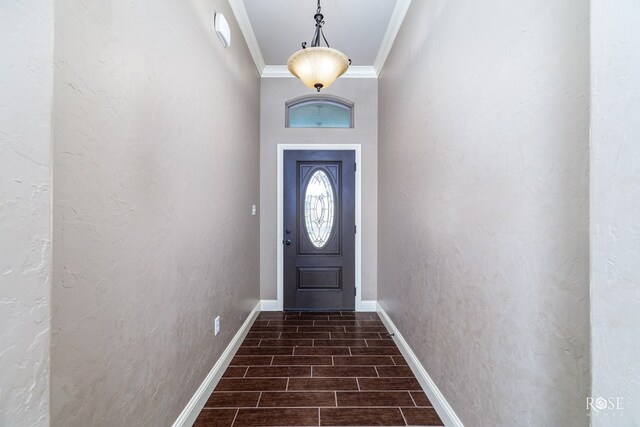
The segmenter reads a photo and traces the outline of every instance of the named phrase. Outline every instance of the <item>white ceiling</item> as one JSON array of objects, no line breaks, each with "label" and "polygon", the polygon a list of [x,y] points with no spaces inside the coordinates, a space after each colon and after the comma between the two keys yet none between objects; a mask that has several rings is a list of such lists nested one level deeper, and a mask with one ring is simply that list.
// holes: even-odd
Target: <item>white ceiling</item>
[{"label": "white ceiling", "polygon": [[[375,78],[379,76],[412,0],[322,0],[322,11],[325,23],[325,35],[331,46],[341,51],[354,61],[342,78]],[[314,17],[318,0],[228,0],[261,77],[293,77],[287,70],[286,64],[290,55],[301,48],[301,42],[306,41],[309,45],[315,29]]]},{"label": "white ceiling", "polygon": [[[323,30],[330,46],[340,50],[351,59],[354,66],[373,66],[398,0],[320,0],[325,23]],[[315,27],[314,15],[316,11],[317,0],[243,0],[251,25],[266,65],[285,65],[290,55],[301,48],[301,42],[306,41],[310,46]]]}]

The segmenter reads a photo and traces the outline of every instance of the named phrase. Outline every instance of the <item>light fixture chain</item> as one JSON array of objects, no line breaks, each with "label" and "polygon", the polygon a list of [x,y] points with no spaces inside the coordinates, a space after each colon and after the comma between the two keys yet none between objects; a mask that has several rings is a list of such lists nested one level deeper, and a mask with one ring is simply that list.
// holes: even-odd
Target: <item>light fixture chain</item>
[{"label": "light fixture chain", "polygon": [[311,47],[317,47],[321,45],[321,40],[325,40],[324,41],[327,47],[331,47],[330,46],[323,31],[323,25],[325,24],[324,17],[321,12],[320,0],[318,0],[317,7],[317,11],[314,17],[316,24],[316,29],[311,43]]}]

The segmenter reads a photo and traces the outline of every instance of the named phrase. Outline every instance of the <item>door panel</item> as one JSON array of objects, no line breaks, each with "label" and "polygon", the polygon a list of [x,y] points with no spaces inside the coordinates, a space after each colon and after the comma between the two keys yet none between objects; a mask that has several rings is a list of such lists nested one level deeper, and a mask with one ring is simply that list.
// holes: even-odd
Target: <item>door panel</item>
[{"label": "door panel", "polygon": [[284,259],[284,310],[353,310],[355,306],[355,151],[323,151],[289,150],[284,152]]},{"label": "door panel", "polygon": [[298,278],[298,287],[301,289],[340,289],[341,285],[341,267],[318,268],[312,267],[310,268],[298,268],[299,277]]}]

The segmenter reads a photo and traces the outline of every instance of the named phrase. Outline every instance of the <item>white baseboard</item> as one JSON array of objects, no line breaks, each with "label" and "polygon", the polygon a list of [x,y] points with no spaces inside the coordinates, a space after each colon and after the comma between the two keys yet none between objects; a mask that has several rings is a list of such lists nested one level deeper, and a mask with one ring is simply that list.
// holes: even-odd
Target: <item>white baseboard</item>
[{"label": "white baseboard", "polygon": [[399,332],[386,312],[378,302],[377,309],[381,319],[389,331],[394,334],[393,338],[417,379],[446,427],[464,427],[461,421],[438,388],[407,343],[400,332]]},{"label": "white baseboard", "polygon": [[370,312],[374,312],[377,311],[377,301],[373,300],[362,300],[360,303],[359,307],[356,307],[356,311]]},{"label": "white baseboard", "polygon": [[282,309],[279,305],[277,300],[261,300],[261,311],[282,311]]},{"label": "white baseboard", "polygon": [[[277,300],[261,300],[261,311],[283,311],[279,304]],[[377,302],[374,300],[364,300],[356,307],[356,311],[366,311],[375,312],[377,309]]]},{"label": "white baseboard", "polygon": [[262,309],[260,301],[251,312],[211,370],[179,416],[173,424],[173,427],[191,427],[197,418],[209,397],[228,366],[235,353],[244,339],[254,320]]}]

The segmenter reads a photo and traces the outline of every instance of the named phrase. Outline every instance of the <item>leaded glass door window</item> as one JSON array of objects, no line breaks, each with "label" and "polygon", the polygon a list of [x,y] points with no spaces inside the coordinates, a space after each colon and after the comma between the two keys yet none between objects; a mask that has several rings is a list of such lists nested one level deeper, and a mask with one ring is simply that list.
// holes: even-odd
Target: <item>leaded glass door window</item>
[{"label": "leaded glass door window", "polygon": [[334,190],[330,179],[326,172],[321,169],[317,169],[312,173],[311,177],[308,181],[304,197],[304,211],[305,227],[307,236],[313,245],[318,249],[322,248],[326,245],[333,230],[335,210]]}]

